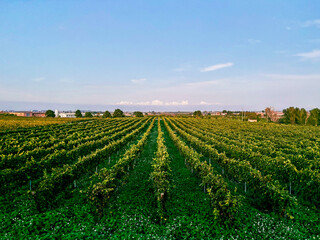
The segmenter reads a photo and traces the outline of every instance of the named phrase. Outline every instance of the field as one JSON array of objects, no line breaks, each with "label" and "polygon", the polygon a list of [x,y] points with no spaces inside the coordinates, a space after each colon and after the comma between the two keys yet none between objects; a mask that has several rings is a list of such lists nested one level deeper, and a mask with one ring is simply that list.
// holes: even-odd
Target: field
[{"label": "field", "polygon": [[0,132],[0,239],[208,239],[320,239],[320,127],[298,126],[264,123],[251,123],[228,119],[155,117],[138,118],[88,119],[77,121],[39,126],[29,123],[8,129],[10,121],[3,123]]},{"label": "field", "polygon": [[46,125],[57,124],[66,123],[76,121],[80,120],[79,119],[73,118],[50,118],[30,117],[20,117],[1,114],[0,115],[0,131],[11,130],[17,130],[21,128],[32,127],[42,126]]}]

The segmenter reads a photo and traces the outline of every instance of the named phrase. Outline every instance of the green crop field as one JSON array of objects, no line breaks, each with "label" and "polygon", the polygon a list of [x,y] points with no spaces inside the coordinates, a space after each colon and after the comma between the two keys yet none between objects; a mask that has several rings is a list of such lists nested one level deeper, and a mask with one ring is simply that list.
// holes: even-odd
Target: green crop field
[{"label": "green crop field", "polygon": [[0,132],[0,239],[320,239],[320,128],[312,126],[297,126],[258,122],[252,123],[222,118],[143,117],[135,118],[86,119],[82,121],[64,122],[39,126],[32,123],[9,129],[4,127]]},{"label": "green crop field", "polygon": [[80,119],[78,118],[52,118],[32,117],[20,117],[8,115],[0,114],[0,131],[6,131],[22,129],[23,130],[27,127],[34,127],[48,125],[65,123],[77,121]]}]

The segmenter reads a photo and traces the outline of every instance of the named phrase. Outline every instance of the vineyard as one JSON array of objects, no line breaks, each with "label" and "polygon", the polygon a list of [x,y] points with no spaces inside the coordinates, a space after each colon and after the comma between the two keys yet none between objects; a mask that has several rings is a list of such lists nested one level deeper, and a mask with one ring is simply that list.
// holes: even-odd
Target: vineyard
[{"label": "vineyard", "polygon": [[33,124],[18,125],[7,121],[0,130],[0,239],[172,239],[320,239],[320,128],[312,126],[293,126],[268,123],[250,123],[237,120],[183,117],[143,117],[139,118],[94,118],[74,121]]},{"label": "vineyard", "polygon": [[52,118],[32,117],[20,117],[8,115],[0,114],[0,131],[4,131],[17,130],[21,129],[23,132],[25,127],[34,127],[48,125],[66,123],[75,121],[79,121],[79,119],[73,118]]}]

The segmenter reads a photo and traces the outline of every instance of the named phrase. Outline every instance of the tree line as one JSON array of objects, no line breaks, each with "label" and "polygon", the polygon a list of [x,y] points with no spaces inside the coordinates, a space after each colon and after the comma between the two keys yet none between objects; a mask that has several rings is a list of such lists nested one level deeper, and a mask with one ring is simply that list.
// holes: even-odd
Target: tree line
[{"label": "tree line", "polygon": [[[285,124],[308,125],[319,126],[320,122],[320,108],[314,108],[308,112],[305,108],[291,107],[287,108],[282,111],[283,115],[282,116],[271,107],[267,107],[266,109],[262,111],[264,113],[264,117],[261,118],[256,112],[247,112],[249,111],[241,112],[235,112],[224,110],[222,112],[225,117],[239,118],[243,120],[253,119],[271,122],[277,122]],[[198,117],[203,117],[202,111],[198,110],[193,112],[193,116]]]},{"label": "tree line", "polygon": [[320,122],[320,110],[319,108],[315,108],[311,110],[308,112],[303,108],[291,107],[288,108],[283,110],[284,115],[283,118],[281,118],[279,122],[282,123],[292,124],[305,125],[311,125],[318,126]]},{"label": "tree line", "polygon": [[[116,109],[112,115],[109,111],[105,111],[102,116],[102,118],[110,118],[125,117],[125,116],[123,112],[121,109]],[[80,110],[76,110],[75,115],[76,118],[81,118],[83,117],[88,118],[92,118],[93,116],[91,112],[85,112],[84,117]],[[48,117],[57,117],[59,116],[55,116],[55,114],[53,110],[47,110],[45,114],[47,118]],[[137,117],[142,117],[144,116],[142,112],[138,111],[136,111],[132,114]]]}]

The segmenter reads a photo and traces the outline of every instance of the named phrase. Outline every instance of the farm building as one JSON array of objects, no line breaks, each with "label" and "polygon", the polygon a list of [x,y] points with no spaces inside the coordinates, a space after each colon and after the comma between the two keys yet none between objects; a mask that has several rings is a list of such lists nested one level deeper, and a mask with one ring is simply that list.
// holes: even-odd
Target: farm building
[{"label": "farm building", "polygon": [[59,112],[59,117],[66,118],[75,118],[76,117],[74,112],[65,112],[67,113],[62,112],[60,114]]},{"label": "farm building", "polygon": [[8,113],[16,116],[29,117],[45,117],[45,113],[41,112],[36,112],[26,111],[22,111],[20,112],[10,112]]}]

